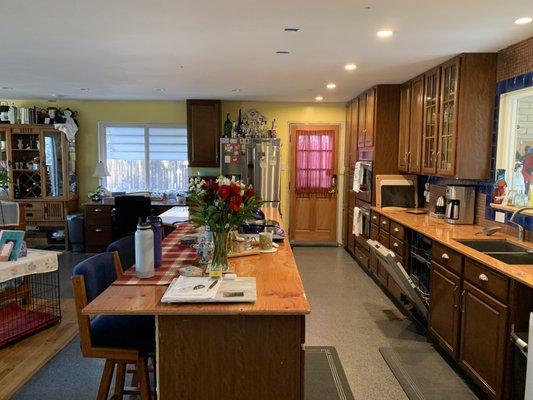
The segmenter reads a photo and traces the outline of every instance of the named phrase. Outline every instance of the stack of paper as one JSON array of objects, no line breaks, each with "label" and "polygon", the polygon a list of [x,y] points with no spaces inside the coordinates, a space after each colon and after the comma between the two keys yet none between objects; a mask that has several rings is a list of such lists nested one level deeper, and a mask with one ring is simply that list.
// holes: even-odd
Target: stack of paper
[{"label": "stack of paper", "polygon": [[[166,291],[161,300],[163,303],[182,302],[204,302],[208,301],[216,296],[221,280],[216,281],[208,277],[190,277],[180,276],[176,279],[174,279]],[[212,286],[215,281],[217,283]]]}]

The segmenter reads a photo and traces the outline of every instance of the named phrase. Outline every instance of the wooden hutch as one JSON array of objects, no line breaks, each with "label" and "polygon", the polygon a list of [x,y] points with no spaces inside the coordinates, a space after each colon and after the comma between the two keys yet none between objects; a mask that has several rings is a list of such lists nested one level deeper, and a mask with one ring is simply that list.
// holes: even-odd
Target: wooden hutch
[{"label": "wooden hutch", "polygon": [[[9,178],[9,183],[7,187],[2,189],[2,198],[19,202],[21,207],[21,224],[26,230],[26,239],[31,247],[49,248],[60,245],[68,250],[67,214],[77,209],[78,195],[78,186],[75,167],[76,157],[75,141],[68,141],[65,134],[58,130],[52,125],[33,124],[0,124],[0,160],[7,169]],[[60,235],[55,237],[51,236],[51,231],[64,231],[64,237]]]}]

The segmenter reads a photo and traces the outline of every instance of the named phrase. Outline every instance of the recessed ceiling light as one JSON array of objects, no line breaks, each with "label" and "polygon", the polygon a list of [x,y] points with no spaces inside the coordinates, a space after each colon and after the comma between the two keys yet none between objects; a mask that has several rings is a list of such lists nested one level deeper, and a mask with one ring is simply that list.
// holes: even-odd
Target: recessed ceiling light
[{"label": "recessed ceiling light", "polygon": [[13,90],[13,87],[9,87],[5,86],[0,88],[3,90]]},{"label": "recessed ceiling light", "polygon": [[299,28],[295,27],[288,27],[284,28],[284,31],[287,32],[298,32],[299,30]]},{"label": "recessed ceiling light", "polygon": [[334,83],[329,83],[325,86],[329,89],[334,89],[336,88],[336,84]]},{"label": "recessed ceiling light", "polygon": [[317,101],[322,101],[323,99],[323,97],[321,96],[316,96],[315,99]]},{"label": "recessed ceiling light", "polygon": [[276,54],[290,54],[290,52],[288,51],[276,51]]},{"label": "recessed ceiling light", "polygon": [[391,37],[393,35],[393,31],[391,30],[381,30],[377,32],[377,36],[381,38]]},{"label": "recessed ceiling light", "polygon": [[236,89],[232,89],[231,92],[237,93],[235,92],[239,92],[242,90],[239,88],[234,88]]},{"label": "recessed ceiling light", "polygon": [[91,89],[87,88],[80,88],[81,91],[88,91]]},{"label": "recessed ceiling light", "polygon": [[67,97],[65,96],[67,95],[60,94],[52,94],[52,96],[59,99]]},{"label": "recessed ceiling light", "polygon": [[355,70],[357,67],[355,64],[351,63],[347,64],[344,67],[346,70],[351,71]]},{"label": "recessed ceiling light", "polygon": [[533,20],[533,18],[531,17],[523,17],[515,20],[514,23],[520,25],[531,23]]},{"label": "recessed ceiling light", "polygon": [[163,92],[166,90],[163,88],[156,88],[155,91],[159,92]]}]

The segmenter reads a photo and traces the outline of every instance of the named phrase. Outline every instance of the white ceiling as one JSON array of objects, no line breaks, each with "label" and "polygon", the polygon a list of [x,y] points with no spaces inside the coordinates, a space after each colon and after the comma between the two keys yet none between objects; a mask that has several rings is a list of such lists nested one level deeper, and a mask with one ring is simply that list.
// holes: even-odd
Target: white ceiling
[{"label": "white ceiling", "polygon": [[[345,101],[363,89],[377,83],[399,83],[460,52],[495,51],[533,35],[533,24],[519,26],[512,23],[516,18],[533,15],[533,3],[529,0],[292,0],[181,0],[0,0],[1,11],[0,36],[0,86],[13,89],[0,89],[0,98],[51,98],[55,95],[75,99],[158,99],[215,98],[224,100],[313,101],[316,95],[324,95],[324,101]],[[394,37],[385,40],[376,38],[376,31],[385,27],[394,29]],[[358,69],[347,73],[343,67],[346,62],[356,62]],[[285,33],[283,27],[300,27],[299,33]],[[325,84],[331,81],[337,84],[335,91],[326,90]],[[289,50],[289,55],[274,54],[278,50]]]}]

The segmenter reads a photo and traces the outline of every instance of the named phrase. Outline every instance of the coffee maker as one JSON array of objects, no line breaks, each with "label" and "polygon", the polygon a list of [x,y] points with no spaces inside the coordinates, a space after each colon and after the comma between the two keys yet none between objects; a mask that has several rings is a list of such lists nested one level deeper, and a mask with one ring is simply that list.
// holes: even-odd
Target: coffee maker
[{"label": "coffee maker", "polygon": [[469,186],[449,185],[446,189],[446,208],[445,219],[447,223],[454,224],[474,224],[475,206],[475,186]]}]

